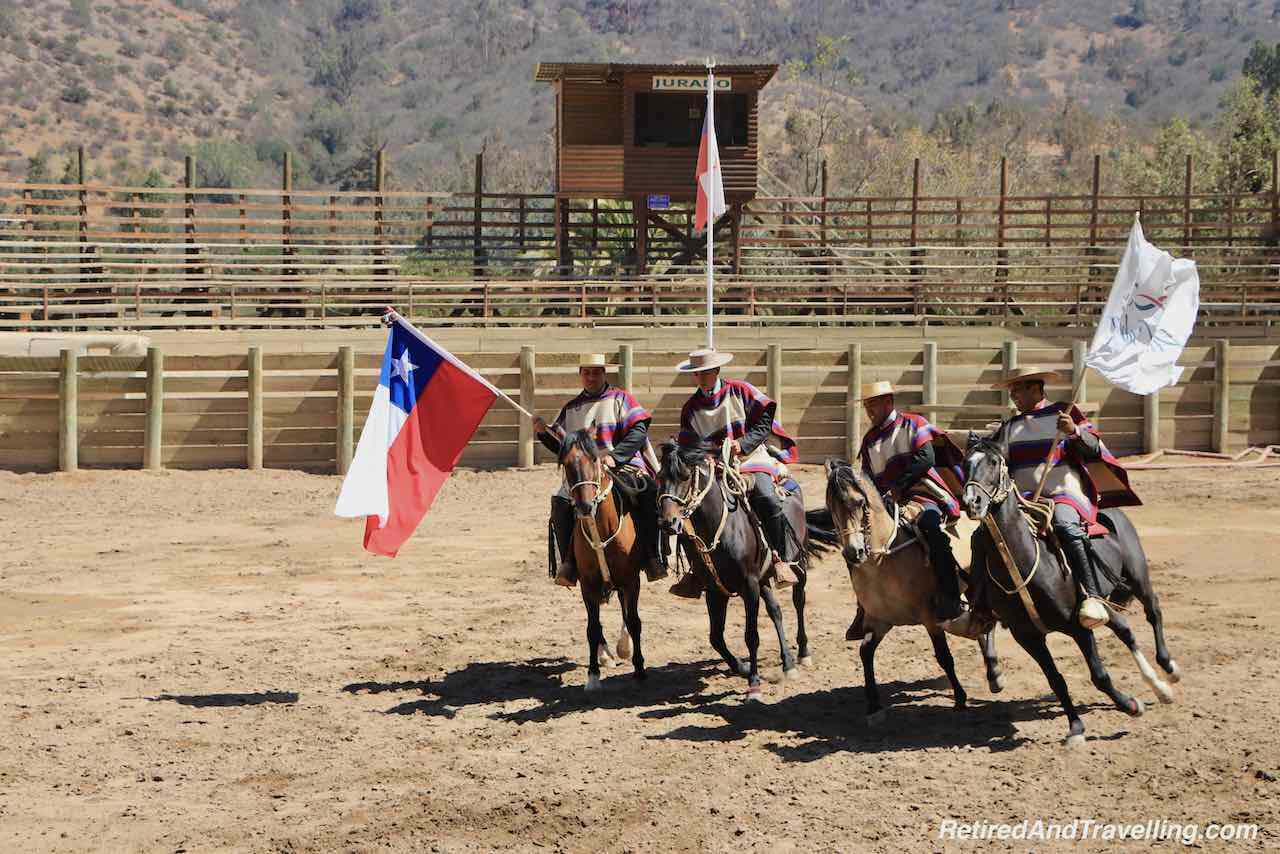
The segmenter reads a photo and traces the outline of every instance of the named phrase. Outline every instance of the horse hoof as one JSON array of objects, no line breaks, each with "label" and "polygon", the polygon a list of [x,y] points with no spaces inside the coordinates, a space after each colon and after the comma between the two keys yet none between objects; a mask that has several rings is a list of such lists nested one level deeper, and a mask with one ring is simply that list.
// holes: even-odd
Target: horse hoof
[{"label": "horse hoof", "polygon": [[1130,708],[1125,710],[1131,717],[1139,717],[1143,715],[1145,711],[1145,706],[1139,698],[1133,697],[1130,701]]},{"label": "horse hoof", "polygon": [[629,637],[625,635],[618,639],[615,650],[617,658],[623,660],[630,660],[632,653],[631,643]]},{"label": "horse hoof", "polygon": [[813,657],[810,655],[800,656],[797,663],[802,667],[812,667],[814,663]]},{"label": "horse hoof", "polygon": [[957,697],[954,702],[953,706],[954,710],[959,711],[963,710],[967,708],[967,701],[965,697]]},{"label": "horse hoof", "polygon": [[643,669],[640,669],[635,671],[633,675],[635,680],[639,681],[643,681],[647,679],[647,671]]},{"label": "horse hoof", "polygon": [[1170,660],[1166,669],[1169,676],[1169,680],[1174,683],[1180,682],[1181,678],[1181,673],[1180,668],[1176,662],[1172,660]]},{"label": "horse hoof", "polygon": [[1085,736],[1081,733],[1079,734],[1073,734],[1068,736],[1065,741],[1065,747],[1070,750],[1074,750],[1082,748],[1086,742]]},{"label": "horse hoof", "polygon": [[1163,681],[1158,679],[1153,682],[1152,687],[1156,694],[1157,698],[1161,704],[1173,704],[1175,699],[1172,689]]},{"label": "horse hoof", "polygon": [[585,685],[584,690],[588,692],[594,692],[600,690],[601,686],[601,681],[598,675],[594,674],[589,674]]},{"label": "horse hoof", "polygon": [[763,703],[763,695],[762,688],[759,684],[754,686],[749,686],[745,694],[745,702],[759,703]]},{"label": "horse hoof", "polygon": [[743,663],[739,663],[737,666],[737,675],[745,677],[749,676],[750,672],[749,667]]},{"label": "horse hoof", "polygon": [[1002,677],[1002,676],[998,674],[988,679],[989,689],[994,695],[1002,692],[1004,687]]},{"label": "horse hoof", "polygon": [[798,670],[795,666],[790,669],[784,669],[782,672],[782,681],[789,681],[793,680],[799,676]]},{"label": "horse hoof", "polygon": [[873,729],[879,728],[885,721],[887,717],[887,709],[881,709],[868,715],[866,720],[868,728]]}]

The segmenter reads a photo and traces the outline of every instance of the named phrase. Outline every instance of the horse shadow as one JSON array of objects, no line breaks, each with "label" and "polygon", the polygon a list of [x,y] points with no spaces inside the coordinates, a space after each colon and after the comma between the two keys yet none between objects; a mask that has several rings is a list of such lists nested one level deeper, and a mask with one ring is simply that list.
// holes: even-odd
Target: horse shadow
[{"label": "horse shadow", "polygon": [[269,691],[265,692],[231,693],[219,693],[196,695],[182,695],[162,694],[152,697],[146,697],[147,701],[156,702],[168,701],[197,708],[216,707],[240,707],[267,704],[281,704],[290,705],[298,702],[299,693],[290,691]]},{"label": "horse shadow", "polygon": [[[871,729],[863,713],[867,706],[863,686],[845,687],[793,694],[771,703],[746,703],[733,699],[652,710],[641,713],[643,719],[673,718],[688,713],[717,716],[724,722],[711,725],[688,724],[649,738],[698,742],[729,742],[743,739],[753,732],[770,732],[802,741],[798,744],[769,743],[765,747],[785,762],[810,762],[837,753],[875,753],[963,747],[1000,752],[1012,751],[1031,740],[1018,732],[1017,723],[1060,719],[1061,710],[1052,696],[1012,700],[992,700],[970,697],[966,709],[953,709],[950,688],[938,686],[939,679],[908,682],[881,682],[882,696],[894,695],[883,724]],[[939,698],[945,700],[945,705],[925,702]],[[1103,739],[1121,738],[1128,733],[1121,732]]]},{"label": "horse shadow", "polygon": [[351,694],[374,694],[416,691],[424,698],[402,702],[385,710],[384,714],[423,715],[454,718],[461,708],[533,700],[538,705],[517,711],[492,713],[489,718],[522,724],[547,721],[570,714],[601,709],[623,709],[651,704],[691,701],[698,696],[719,664],[710,660],[691,664],[670,664],[647,669],[649,678],[641,682],[634,679],[629,666],[623,665],[603,680],[601,690],[587,694],[580,686],[565,683],[562,676],[581,667],[577,662],[562,657],[533,659],[524,661],[473,662],[438,679],[395,682],[359,682],[346,685],[342,690]]}]

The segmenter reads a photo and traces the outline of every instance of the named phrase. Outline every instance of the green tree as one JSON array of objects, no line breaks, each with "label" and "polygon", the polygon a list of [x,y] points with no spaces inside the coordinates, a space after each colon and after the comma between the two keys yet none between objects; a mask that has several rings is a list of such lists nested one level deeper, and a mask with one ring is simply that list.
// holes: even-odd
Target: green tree
[{"label": "green tree", "polygon": [[805,195],[815,195],[820,189],[821,162],[826,158],[828,148],[847,132],[849,108],[853,90],[862,83],[862,78],[843,53],[849,37],[835,37],[819,34],[816,38],[812,56],[807,59],[793,59],[785,64],[786,76],[792,84],[788,98],[786,125],[788,140],[797,165],[801,184],[800,191]]},{"label": "green tree", "polygon": [[1260,40],[1254,43],[1242,66],[1242,73],[1256,80],[1267,95],[1272,97],[1280,88],[1280,42],[1270,49]]},{"label": "green tree", "polygon": [[1238,79],[1223,96],[1215,126],[1221,140],[1220,147],[1222,162],[1217,189],[1222,192],[1257,192],[1263,188],[1268,180],[1272,154],[1280,144],[1280,124],[1275,101],[1265,96],[1258,81],[1246,76]]}]

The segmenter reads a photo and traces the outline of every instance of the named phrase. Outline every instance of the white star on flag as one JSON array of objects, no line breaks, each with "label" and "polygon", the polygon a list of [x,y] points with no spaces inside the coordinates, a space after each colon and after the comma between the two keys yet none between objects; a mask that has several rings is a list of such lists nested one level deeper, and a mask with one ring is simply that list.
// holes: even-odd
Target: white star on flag
[{"label": "white star on flag", "polygon": [[409,374],[418,367],[411,362],[407,348],[402,354],[400,359],[392,361],[392,365],[395,375],[408,384],[410,380]]}]

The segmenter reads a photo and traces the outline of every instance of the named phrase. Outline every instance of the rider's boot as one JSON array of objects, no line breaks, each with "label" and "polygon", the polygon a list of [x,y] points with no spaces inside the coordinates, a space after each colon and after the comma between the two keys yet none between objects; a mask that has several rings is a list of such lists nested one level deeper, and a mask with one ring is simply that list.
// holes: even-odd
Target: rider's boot
[{"label": "rider's boot", "polygon": [[780,511],[772,515],[764,515],[761,521],[772,553],[773,585],[780,589],[790,587],[800,582],[791,565],[781,557],[786,553],[786,536],[787,524],[784,514]]},{"label": "rider's boot", "polygon": [[641,506],[632,513],[641,549],[645,559],[644,570],[648,581],[655,582],[668,576],[668,570],[662,553],[661,538],[658,530],[656,502],[651,503],[641,499]]},{"label": "rider's boot", "polygon": [[1079,537],[1063,537],[1060,531],[1059,538],[1060,544],[1069,564],[1073,578],[1084,591],[1085,597],[1079,607],[1077,619],[1081,626],[1092,630],[1107,624],[1109,620],[1109,613],[1106,605],[1100,595],[1093,567],[1087,538]]},{"label": "rider's boot", "polygon": [[939,623],[944,625],[962,616],[966,612],[960,598],[959,581],[959,567],[951,547],[950,539],[941,526],[925,527],[922,532],[926,538],[930,553],[930,562],[934,571],[937,585],[933,603],[934,619]]},{"label": "rider's boot", "polygon": [[701,595],[704,588],[701,580],[691,566],[688,571],[682,576],[677,581],[668,591],[672,594],[681,598],[698,599]]},{"label": "rider's boot", "polygon": [[572,543],[573,532],[575,524],[574,512],[571,502],[554,495],[551,502],[552,509],[551,516],[560,559],[554,581],[558,586],[573,587],[577,582],[577,572]]}]

